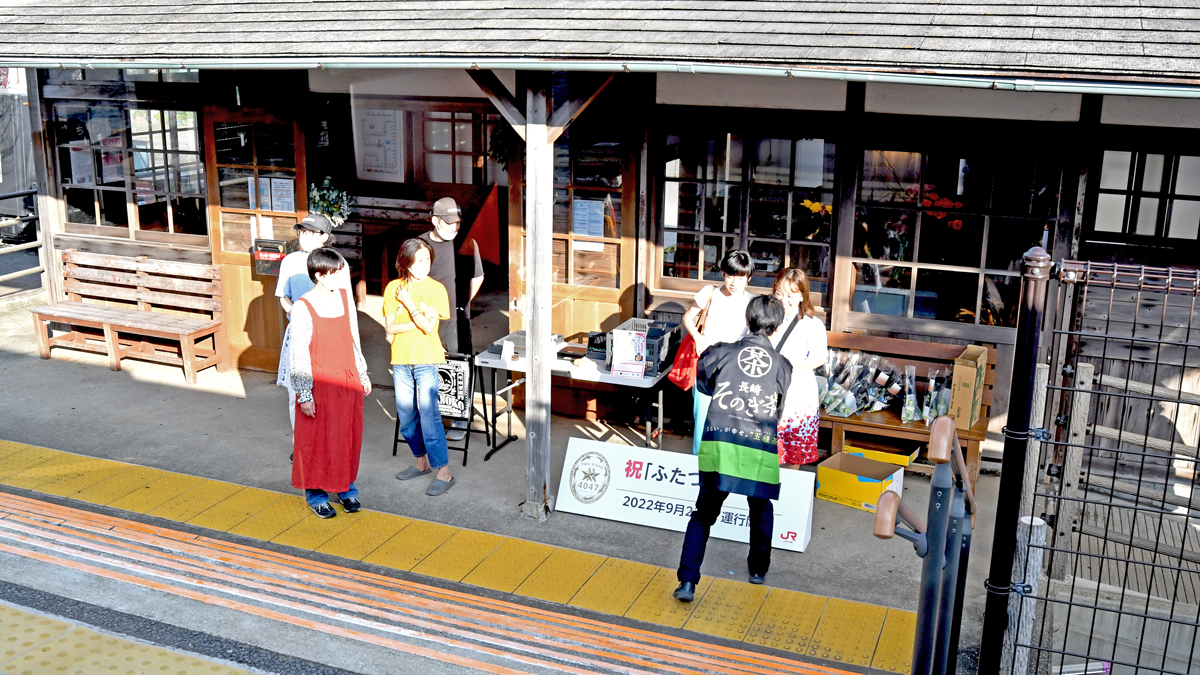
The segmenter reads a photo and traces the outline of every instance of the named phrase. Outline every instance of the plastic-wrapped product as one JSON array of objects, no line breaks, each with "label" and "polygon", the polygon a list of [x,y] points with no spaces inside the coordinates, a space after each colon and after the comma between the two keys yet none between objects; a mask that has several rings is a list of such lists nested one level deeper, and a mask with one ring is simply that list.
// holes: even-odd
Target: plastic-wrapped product
[{"label": "plastic-wrapped product", "polygon": [[859,406],[857,398],[846,382],[852,383],[858,379],[865,366],[857,364],[847,368],[843,373],[844,379],[831,385],[826,397],[825,412],[830,415],[842,417],[849,416],[858,410]]},{"label": "plastic-wrapped product", "polygon": [[936,416],[943,416],[948,414],[950,408],[952,375],[949,370],[944,379],[937,399],[936,412]]},{"label": "plastic-wrapped product", "polygon": [[882,410],[887,408],[895,397],[902,389],[901,379],[898,370],[894,364],[886,359],[882,359],[868,392],[869,410],[873,412]]},{"label": "plastic-wrapped product", "polygon": [[922,407],[922,417],[926,425],[930,425],[936,417],[938,401],[943,385],[943,370],[931,367],[928,374],[928,383]]},{"label": "plastic-wrapped product", "polygon": [[916,367],[913,365],[908,365],[904,367],[904,396],[902,404],[901,417],[901,422],[915,422],[921,419],[917,400],[916,379]]}]

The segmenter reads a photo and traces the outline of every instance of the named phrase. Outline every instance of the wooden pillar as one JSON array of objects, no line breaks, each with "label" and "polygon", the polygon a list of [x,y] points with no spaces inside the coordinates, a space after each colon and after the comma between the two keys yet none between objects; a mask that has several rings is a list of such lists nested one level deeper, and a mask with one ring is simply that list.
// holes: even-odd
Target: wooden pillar
[{"label": "wooden pillar", "polygon": [[38,220],[37,225],[38,238],[42,245],[39,252],[40,263],[44,270],[41,275],[43,288],[47,295],[47,302],[59,302],[62,298],[62,280],[57,256],[53,247],[53,234],[60,221],[59,206],[50,172],[53,160],[53,149],[50,145],[47,122],[48,110],[41,97],[42,70],[30,67],[26,72],[30,126],[37,191],[36,199]]},{"label": "wooden pillar", "polygon": [[549,107],[547,78],[542,75],[530,77],[531,86],[526,91],[526,228],[525,276],[526,292],[525,318],[528,365],[526,384],[526,410],[527,484],[522,516],[544,520],[554,508],[549,485],[550,464],[551,384],[551,366],[554,356],[551,339],[552,307],[553,142],[548,133]]}]

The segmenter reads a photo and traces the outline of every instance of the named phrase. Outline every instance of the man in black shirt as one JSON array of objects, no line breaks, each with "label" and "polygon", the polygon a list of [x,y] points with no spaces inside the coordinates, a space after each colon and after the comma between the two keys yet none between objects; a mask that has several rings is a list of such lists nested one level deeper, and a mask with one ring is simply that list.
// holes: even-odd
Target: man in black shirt
[{"label": "man in black shirt", "polygon": [[472,239],[473,255],[458,255],[459,244],[455,240],[461,229],[461,212],[454,199],[447,197],[435,202],[431,219],[435,229],[419,235],[432,246],[434,254],[429,276],[445,286],[451,305],[456,308],[453,319],[439,323],[439,336],[445,349],[450,353],[470,355],[474,353],[470,325],[470,304],[482,285],[484,273],[477,244]]}]

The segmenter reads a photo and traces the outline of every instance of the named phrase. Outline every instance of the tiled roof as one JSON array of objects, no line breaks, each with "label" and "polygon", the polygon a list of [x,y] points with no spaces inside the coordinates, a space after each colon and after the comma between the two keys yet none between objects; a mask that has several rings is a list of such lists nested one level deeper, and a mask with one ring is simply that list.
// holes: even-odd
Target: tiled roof
[{"label": "tiled roof", "polygon": [[1200,0],[1056,0],[1038,3],[1004,0],[945,2],[837,2],[762,0],[329,0],[259,2],[239,0],[0,0],[0,10],[8,15],[0,26],[0,63],[47,59],[188,59],[417,57],[520,58],[713,63],[1127,80],[1200,81]]}]

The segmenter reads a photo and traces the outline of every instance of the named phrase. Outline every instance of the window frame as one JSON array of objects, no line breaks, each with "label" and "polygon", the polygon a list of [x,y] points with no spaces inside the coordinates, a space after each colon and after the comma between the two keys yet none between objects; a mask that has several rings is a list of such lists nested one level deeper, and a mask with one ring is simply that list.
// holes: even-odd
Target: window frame
[{"label": "window frame", "polygon": [[[1176,201],[1200,202],[1200,196],[1177,193],[1180,165],[1182,157],[1200,157],[1200,152],[1161,151],[1153,146],[1132,147],[1128,145],[1112,144],[1092,152],[1089,164],[1092,168],[1088,173],[1096,178],[1090,181],[1086,197],[1084,225],[1080,243],[1081,247],[1132,246],[1158,248],[1184,249],[1193,253],[1200,252],[1200,227],[1194,239],[1169,236],[1171,221]],[[1104,164],[1104,155],[1109,152],[1129,153],[1131,158],[1124,189],[1102,187]],[[1125,198],[1120,231],[1097,231],[1096,225],[1099,214],[1099,200],[1102,195],[1119,195]],[[1141,213],[1142,201],[1147,198],[1158,199],[1154,234],[1137,234],[1137,221]],[[1147,157],[1156,155],[1163,156],[1162,174],[1157,191],[1147,190],[1144,183]]]},{"label": "window frame", "polygon": [[[823,144],[822,176],[825,170],[824,160],[832,153],[836,163],[837,141],[835,133],[826,133],[821,136],[782,133],[748,134],[737,131],[711,132],[703,128],[679,129],[680,136],[718,140],[723,135],[727,140],[740,139],[742,147],[740,174],[736,181],[720,180],[716,177],[690,178],[667,177],[665,169],[656,169],[660,195],[655,202],[658,213],[652,269],[655,288],[667,291],[694,293],[720,280],[719,276],[705,279],[704,260],[699,261],[700,278],[664,276],[666,237],[668,233],[698,236],[701,252],[706,237],[733,238],[735,247],[749,249],[756,241],[783,245],[784,253],[780,269],[795,265],[792,254],[803,246],[824,250],[824,276],[810,276],[810,281],[824,285],[823,290],[813,289],[820,298],[820,304],[828,311],[832,297],[830,290],[834,273],[834,257],[838,226],[837,218],[838,188],[836,180],[836,166],[831,172],[832,184],[813,187],[796,185],[797,159],[797,143],[806,140],[820,140]],[[700,207],[705,212],[710,208],[707,188],[711,185],[737,188],[737,231],[727,232],[705,230],[702,219],[698,230],[666,227],[666,185],[671,184],[694,184],[700,186]],[[752,235],[750,231],[751,196],[754,189],[787,191],[788,195],[785,238]],[[797,221],[794,215],[804,196],[809,198],[827,194],[829,213],[827,241],[791,239]],[[751,177],[757,164],[757,143],[764,140],[786,141],[788,145],[788,178],[784,183],[754,182]],[[753,292],[771,293],[771,285],[752,285],[747,288]],[[665,149],[670,133],[661,133],[658,146]],[[811,125],[814,132],[823,131],[820,125]]]},{"label": "window frame", "polygon": [[[506,184],[507,172],[501,169],[489,156],[491,133],[498,124],[507,124],[490,106],[449,102],[442,104],[418,105],[406,108],[411,114],[411,143],[414,150],[414,171],[417,184],[427,189],[443,189],[447,186],[485,186]],[[451,126],[451,150],[433,150],[426,147],[427,125],[430,121],[448,121]],[[451,156],[452,182],[436,182],[430,179],[427,159],[430,154]],[[456,123],[462,121],[456,115],[471,115],[472,151],[455,151],[454,132]],[[458,181],[458,167],[455,158],[461,156],[472,156],[472,180],[465,182]],[[451,115],[449,118],[431,118],[430,113]]]},{"label": "window frame", "polygon": [[[83,99],[63,98],[49,101],[52,143],[54,150],[54,176],[57,197],[66,204],[70,192],[91,192],[94,223],[71,222],[65,207],[60,217],[64,233],[99,236],[132,241],[167,243],[183,246],[209,248],[213,226],[208,217],[207,168],[204,161],[205,136],[202,112],[198,107],[146,101],[112,100],[98,101]],[[107,145],[102,142],[79,145],[60,139],[57,114],[57,106],[79,106],[89,110],[107,108],[118,110],[123,118],[119,145]],[[199,168],[196,193],[173,189],[169,177],[166,189],[140,189],[134,153],[148,153],[151,157],[172,155],[192,158],[192,164]],[[206,234],[175,232],[174,199],[200,199],[200,215],[204,218]],[[195,150],[168,149],[166,141],[168,112],[192,113],[193,126],[176,129],[195,132]],[[92,184],[64,183],[63,154],[84,148],[91,154],[93,177]],[[143,229],[139,210],[139,195],[148,195],[165,200],[167,231]],[[134,115],[136,111],[148,111],[158,115],[162,127],[136,136],[162,134],[162,147],[135,148]],[[99,182],[96,174],[96,154],[121,153],[122,187],[109,186]],[[101,220],[101,192],[124,194],[126,225],[104,225]],[[165,168],[169,171],[171,164],[168,158]],[[100,169],[102,181],[103,163],[101,159]]]}]

